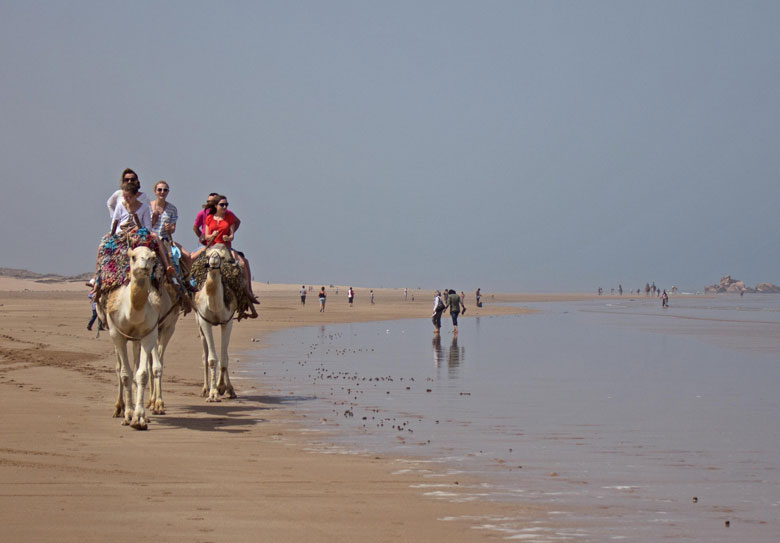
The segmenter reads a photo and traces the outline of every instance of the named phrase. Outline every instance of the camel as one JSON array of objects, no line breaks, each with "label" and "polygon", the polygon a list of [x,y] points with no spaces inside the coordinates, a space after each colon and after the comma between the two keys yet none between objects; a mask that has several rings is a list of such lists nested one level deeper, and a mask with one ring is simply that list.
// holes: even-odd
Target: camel
[{"label": "camel", "polygon": [[[158,324],[162,316],[164,320],[171,319],[173,303],[169,294],[164,288],[158,289],[152,286],[152,274],[157,258],[154,251],[143,245],[127,251],[130,267],[130,284],[117,287],[99,298],[98,311],[102,321],[108,324],[110,335],[114,343],[117,360],[118,396],[113,416],[120,417],[124,411],[123,424],[145,431],[148,422],[143,399],[146,384],[149,378],[150,361],[156,390],[155,408],[159,410],[163,407],[161,387],[162,365],[158,343]],[[128,340],[133,343],[133,363],[128,359],[127,346]],[[164,341],[165,346],[172,333],[170,323],[164,332],[167,337]],[[135,387],[135,403],[133,399],[133,383]],[[134,371],[134,382],[131,376]]]},{"label": "camel", "polygon": [[[235,294],[229,290],[226,294],[223,284],[221,268],[224,262],[232,261],[230,250],[224,244],[217,244],[207,250],[206,254],[208,271],[205,282],[201,286],[195,296],[194,305],[198,321],[203,350],[204,382],[202,394],[209,402],[220,401],[220,396],[227,391],[229,398],[237,398],[229,377],[228,368],[229,361],[228,348],[234,317],[237,310],[237,302]],[[217,356],[213,329],[217,326],[221,327],[221,348],[219,358]],[[224,297],[227,293],[227,303]]]}]

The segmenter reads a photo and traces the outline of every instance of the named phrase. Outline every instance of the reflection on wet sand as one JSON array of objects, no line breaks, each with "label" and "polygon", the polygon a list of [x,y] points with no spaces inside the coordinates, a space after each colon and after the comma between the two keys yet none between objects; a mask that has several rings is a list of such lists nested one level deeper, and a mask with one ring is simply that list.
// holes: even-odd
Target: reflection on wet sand
[{"label": "reflection on wet sand", "polygon": [[[453,378],[458,378],[458,370],[462,362],[465,358],[465,348],[458,345],[458,339],[456,335],[452,340],[451,344],[447,352],[447,359],[448,377]],[[442,366],[445,355],[442,345],[440,335],[435,335],[432,341],[434,365],[434,367],[439,368]]]},{"label": "reflection on wet sand", "polygon": [[440,367],[444,357],[444,351],[441,344],[441,336],[438,334],[434,335],[432,345],[433,345],[433,349],[434,367],[438,368]]},{"label": "reflection on wet sand", "polygon": [[458,370],[464,357],[464,350],[458,346],[458,340],[457,336],[454,336],[448,352],[448,370],[449,368],[448,376],[451,378],[458,378]]}]

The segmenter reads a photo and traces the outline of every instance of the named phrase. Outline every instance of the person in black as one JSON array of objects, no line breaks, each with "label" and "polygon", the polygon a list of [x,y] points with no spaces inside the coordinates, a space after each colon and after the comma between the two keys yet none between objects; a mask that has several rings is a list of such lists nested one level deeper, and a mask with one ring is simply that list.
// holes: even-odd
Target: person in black
[{"label": "person in black", "polygon": [[440,333],[441,323],[441,316],[446,307],[446,306],[442,298],[441,292],[437,291],[434,301],[434,307],[432,316],[432,320],[434,327],[434,334],[438,335]]}]

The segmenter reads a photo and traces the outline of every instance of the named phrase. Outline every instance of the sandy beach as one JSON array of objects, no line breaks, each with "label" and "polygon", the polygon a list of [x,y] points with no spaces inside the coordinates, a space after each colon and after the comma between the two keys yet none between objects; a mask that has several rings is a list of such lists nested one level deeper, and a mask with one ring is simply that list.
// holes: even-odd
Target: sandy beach
[{"label": "sandy beach", "polygon": [[[85,330],[90,313],[87,290],[81,283],[41,283],[0,277],[0,380],[3,438],[0,447],[0,522],[7,540],[107,541],[135,541],[154,538],[163,541],[463,541],[496,540],[501,533],[474,529],[482,517],[503,515],[532,520],[545,513],[532,505],[465,503],[428,497],[413,486],[422,476],[399,469],[399,459],[379,456],[327,455],[308,451],[306,439],[289,421],[291,415],[282,397],[270,395],[260,383],[237,382],[238,399],[209,404],[200,396],[202,365],[194,315],[181,318],[165,359],[164,387],[167,414],[153,417],[148,432],[134,431],[111,416],[116,395],[115,361],[110,336]],[[242,321],[232,328],[231,360],[262,346],[267,332],[296,326],[406,318],[430,318],[431,292],[411,290],[406,302],[401,289],[375,289],[376,305],[368,304],[368,289],[356,288],[356,304],[351,309],[346,302],[346,287],[331,289],[325,314],[318,311],[315,290],[301,309],[297,285],[255,285],[262,301],[259,319]],[[485,308],[470,307],[467,318],[523,311],[491,302],[586,299],[581,295],[484,295]]]}]

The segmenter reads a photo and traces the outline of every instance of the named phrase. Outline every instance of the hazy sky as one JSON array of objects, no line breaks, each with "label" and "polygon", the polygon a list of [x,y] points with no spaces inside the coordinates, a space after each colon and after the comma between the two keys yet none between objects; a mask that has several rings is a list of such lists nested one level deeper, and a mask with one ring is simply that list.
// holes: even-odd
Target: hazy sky
[{"label": "hazy sky", "polygon": [[598,286],[636,289],[647,281],[699,290],[728,273],[752,285],[762,281],[780,283],[780,32],[780,2],[718,1],[462,1],[86,2],[0,1],[0,180],[6,200],[1,266],[70,274],[92,270],[97,244],[110,222],[105,204],[126,166],[136,169],[147,192],[159,178],[167,180],[181,219],[175,239],[194,249],[192,221],[209,191],[223,192],[242,222],[235,244],[249,255],[257,281],[300,283],[528,291],[594,290]]}]

